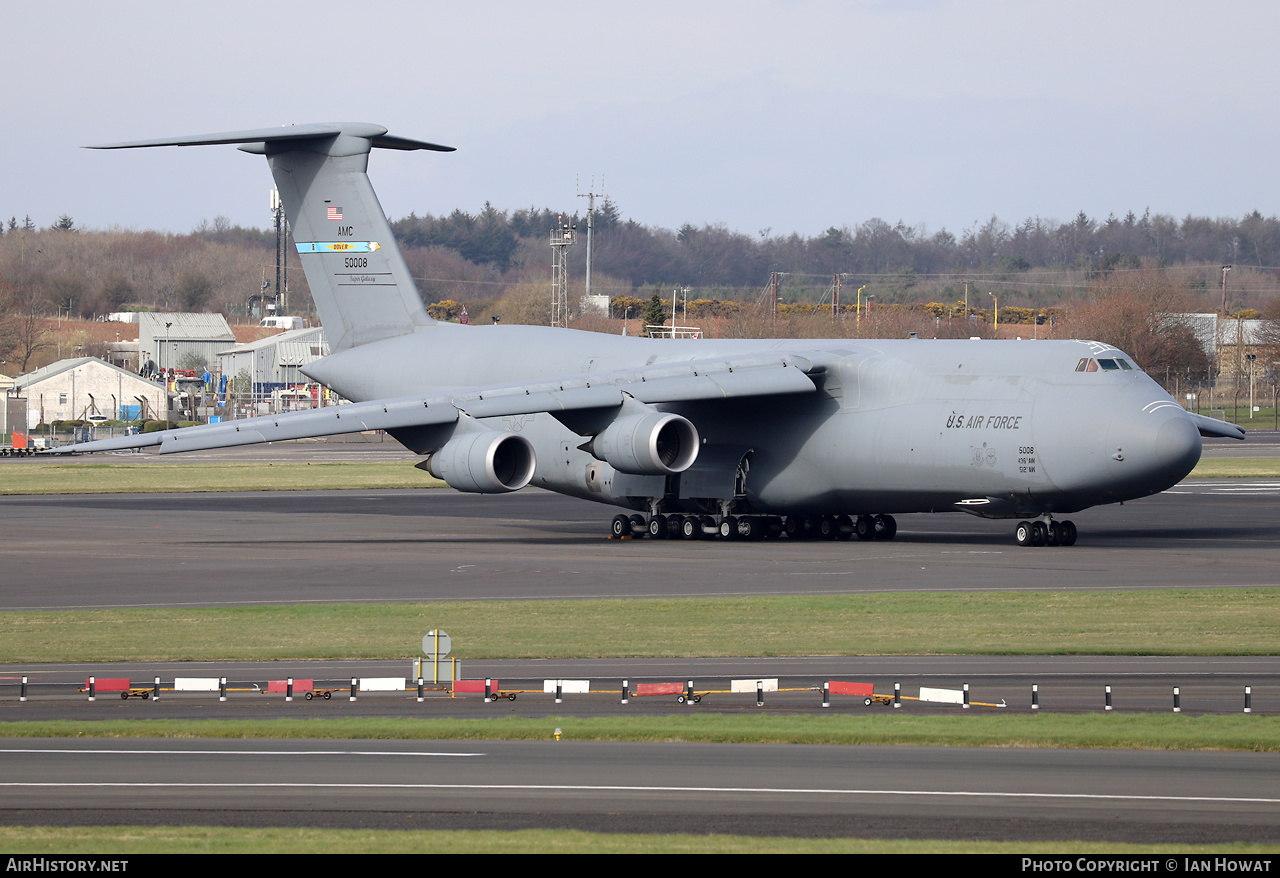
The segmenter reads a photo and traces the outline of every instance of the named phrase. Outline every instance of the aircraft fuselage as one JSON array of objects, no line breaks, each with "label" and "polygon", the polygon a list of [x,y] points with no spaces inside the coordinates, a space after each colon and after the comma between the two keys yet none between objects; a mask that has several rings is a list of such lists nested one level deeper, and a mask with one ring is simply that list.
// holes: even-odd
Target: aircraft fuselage
[{"label": "aircraft fuselage", "polygon": [[[655,406],[690,418],[701,436],[700,464],[678,477],[624,475],[579,448],[584,439],[548,413],[491,419],[493,429],[519,432],[533,444],[538,462],[532,484],[601,502],[652,512],[654,497],[666,497],[665,509],[709,509],[708,502],[730,503],[737,514],[816,515],[961,511],[1000,519],[1059,513],[1155,494],[1182,480],[1199,459],[1201,445],[1196,426],[1163,389],[1139,369],[1076,371],[1081,360],[1132,360],[1111,346],[1083,341],[895,340],[700,340],[632,338],[543,327],[438,325],[338,353],[307,368],[308,373],[355,401],[632,368],[645,368],[765,349],[798,353],[821,365],[818,393]],[[745,457],[747,472],[735,474],[732,470]]]}]

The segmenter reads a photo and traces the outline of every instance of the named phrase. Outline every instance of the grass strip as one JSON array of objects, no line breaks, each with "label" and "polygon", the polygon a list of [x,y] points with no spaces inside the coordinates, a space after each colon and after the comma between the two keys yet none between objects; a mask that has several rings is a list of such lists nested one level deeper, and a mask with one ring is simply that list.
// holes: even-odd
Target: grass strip
[{"label": "grass strip", "polygon": [[1236,459],[1224,458],[1202,459],[1188,476],[1189,479],[1213,478],[1280,478],[1280,458],[1242,458]]},{"label": "grass strip", "polygon": [[241,661],[405,659],[419,655],[422,635],[437,626],[452,635],[455,656],[463,660],[503,658],[582,658],[976,654],[1023,655],[1275,655],[1280,649],[1280,589],[847,594],[843,595],[354,604],[271,605],[251,607],[24,611],[0,615],[0,662],[131,661]]},{"label": "grass strip", "polygon": [[151,461],[135,463],[61,463],[27,459],[7,463],[0,467],[0,495],[276,491],[443,487],[444,483],[416,468],[408,461],[344,462],[275,462],[253,461],[218,463],[186,463],[179,461]]},{"label": "grass strip", "polygon": [[737,715],[715,714],[651,717],[550,717],[533,719],[507,716],[482,719],[341,717],[247,721],[205,720],[135,720],[0,722],[0,736],[14,738],[119,737],[154,738],[394,740],[554,740],[554,729],[561,728],[565,741],[598,741],[842,745],[999,747],[1006,748],[1193,750],[1280,752],[1280,717],[1255,715],[1201,716],[1168,713],[1096,714],[1011,713],[919,716],[876,708],[873,713],[802,715]]},{"label": "grass strip", "polygon": [[1075,841],[1025,842],[901,840],[865,840],[853,838],[795,838],[725,835],[594,833],[570,830],[474,831],[459,830],[360,830],[317,828],[274,828],[191,826],[157,827],[126,826],[52,827],[0,827],[0,850],[10,854],[58,855],[179,854],[295,854],[300,850],[329,854],[457,854],[461,852],[483,852],[487,854],[652,853],[678,854],[857,853],[903,854],[908,853],[955,854],[974,853],[1034,855],[1072,855],[1203,854],[1220,856],[1275,852],[1277,846],[1239,843],[1218,845],[1149,845]]}]

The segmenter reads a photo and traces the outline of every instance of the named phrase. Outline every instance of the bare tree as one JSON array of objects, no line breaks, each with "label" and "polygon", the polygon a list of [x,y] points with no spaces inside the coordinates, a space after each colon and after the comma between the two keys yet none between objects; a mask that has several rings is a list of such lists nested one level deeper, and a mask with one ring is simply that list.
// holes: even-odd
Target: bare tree
[{"label": "bare tree", "polygon": [[1196,310],[1189,289],[1165,270],[1147,269],[1105,275],[1091,288],[1087,299],[1064,317],[1058,335],[1106,342],[1126,351],[1152,376],[1162,381],[1170,374],[1204,375],[1209,369],[1208,357],[1191,326],[1178,319],[1176,315]]},{"label": "bare tree", "polygon": [[41,312],[43,301],[32,285],[20,288],[9,287],[5,296],[4,317],[0,322],[0,351],[4,351],[6,360],[16,363],[15,375],[25,372],[30,361],[39,352],[52,345],[44,316]]}]

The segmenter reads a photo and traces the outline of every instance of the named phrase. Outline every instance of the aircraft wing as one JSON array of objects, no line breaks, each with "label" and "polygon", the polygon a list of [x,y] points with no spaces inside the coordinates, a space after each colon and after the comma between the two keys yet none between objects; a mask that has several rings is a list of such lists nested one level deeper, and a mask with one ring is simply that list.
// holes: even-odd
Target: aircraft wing
[{"label": "aircraft wing", "polygon": [[1191,412],[1187,412],[1196,426],[1201,436],[1206,437],[1217,437],[1232,438],[1241,440],[1245,439],[1245,431],[1237,425]]},{"label": "aircraft wing", "polygon": [[467,388],[456,393],[399,397],[172,430],[79,443],[46,450],[40,454],[96,453],[159,446],[159,453],[174,453],[374,430],[444,425],[456,422],[463,413],[478,418],[537,413],[556,413],[620,407],[627,396],[643,403],[662,403],[815,392],[816,386],[807,373],[816,368],[813,360],[791,353],[768,352],[569,376],[529,383]]}]

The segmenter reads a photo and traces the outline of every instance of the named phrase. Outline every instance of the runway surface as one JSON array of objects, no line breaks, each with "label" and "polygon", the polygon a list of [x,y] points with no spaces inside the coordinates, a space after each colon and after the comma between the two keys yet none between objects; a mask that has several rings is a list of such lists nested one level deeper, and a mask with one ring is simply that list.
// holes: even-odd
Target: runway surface
[{"label": "runway surface", "polygon": [[1280,835],[1280,754],[1038,750],[1003,751],[980,748],[854,747],[568,742],[408,742],[148,740],[30,741],[0,740],[0,821],[55,823],[208,823],[425,828],[565,827],[587,830],[913,838],[944,837],[1172,842],[1275,841]]}]

